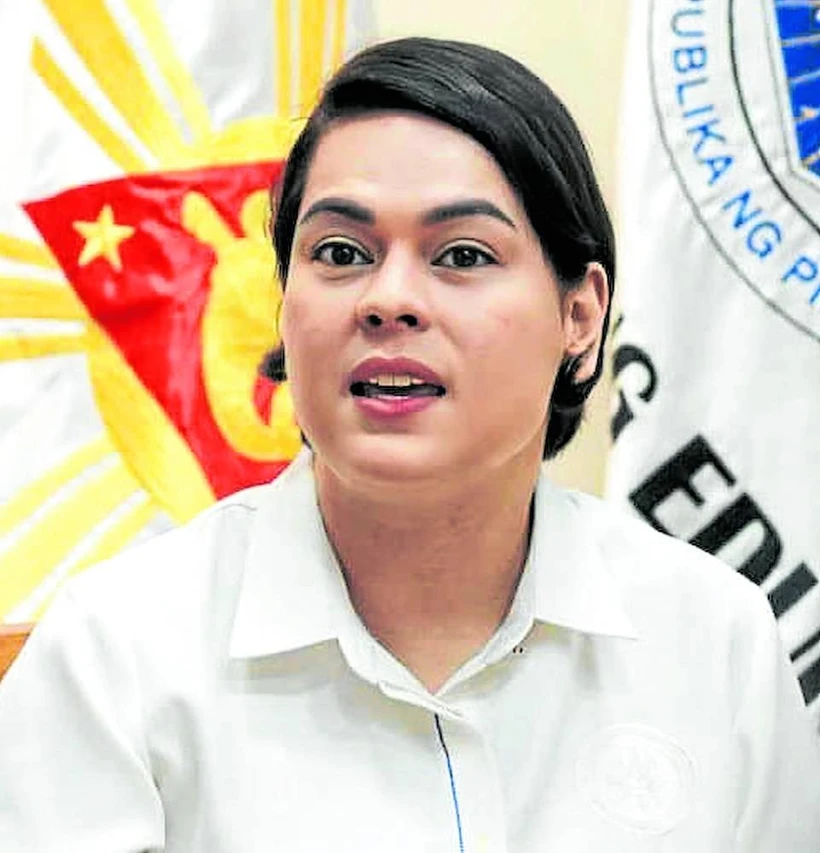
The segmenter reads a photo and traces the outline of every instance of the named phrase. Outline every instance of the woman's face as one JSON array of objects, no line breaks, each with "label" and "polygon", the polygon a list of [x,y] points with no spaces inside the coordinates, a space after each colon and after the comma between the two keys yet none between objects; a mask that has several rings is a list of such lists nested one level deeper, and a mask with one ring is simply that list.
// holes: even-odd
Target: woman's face
[{"label": "woman's face", "polygon": [[319,460],[342,478],[386,482],[439,482],[523,462],[536,466],[541,457],[549,399],[557,370],[565,354],[579,353],[598,338],[607,289],[594,275],[564,297],[514,191],[490,154],[471,138],[445,124],[413,114],[383,113],[339,122],[327,131],[316,148],[299,212],[282,315],[282,332],[297,417]]}]

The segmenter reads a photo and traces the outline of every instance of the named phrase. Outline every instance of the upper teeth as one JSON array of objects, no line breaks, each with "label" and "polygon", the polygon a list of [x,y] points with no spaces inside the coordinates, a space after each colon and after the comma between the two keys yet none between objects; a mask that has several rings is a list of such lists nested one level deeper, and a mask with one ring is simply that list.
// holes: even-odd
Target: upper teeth
[{"label": "upper teeth", "polygon": [[407,374],[383,374],[371,378],[367,380],[369,384],[387,387],[391,386],[398,387],[407,387],[413,385],[420,385],[425,384],[423,380]]}]

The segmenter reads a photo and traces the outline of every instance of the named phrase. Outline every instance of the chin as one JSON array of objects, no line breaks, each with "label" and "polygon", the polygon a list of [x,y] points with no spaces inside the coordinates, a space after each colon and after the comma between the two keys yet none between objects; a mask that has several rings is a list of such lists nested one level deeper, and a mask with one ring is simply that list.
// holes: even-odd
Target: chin
[{"label": "chin", "polygon": [[315,451],[321,462],[333,470],[338,477],[351,483],[358,482],[372,486],[385,485],[395,488],[403,486],[428,485],[459,474],[463,469],[463,465],[442,447],[440,440],[433,441],[428,437],[392,434],[364,434],[343,443],[333,442]]}]

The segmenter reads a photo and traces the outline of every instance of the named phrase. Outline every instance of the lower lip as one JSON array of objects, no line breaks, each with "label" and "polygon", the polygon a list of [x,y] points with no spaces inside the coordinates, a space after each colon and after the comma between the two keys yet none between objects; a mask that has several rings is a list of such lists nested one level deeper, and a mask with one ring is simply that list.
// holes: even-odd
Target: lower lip
[{"label": "lower lip", "polygon": [[427,409],[441,398],[430,396],[414,397],[366,397],[354,396],[354,401],[358,408],[366,415],[373,418],[386,419],[398,418],[417,413]]}]

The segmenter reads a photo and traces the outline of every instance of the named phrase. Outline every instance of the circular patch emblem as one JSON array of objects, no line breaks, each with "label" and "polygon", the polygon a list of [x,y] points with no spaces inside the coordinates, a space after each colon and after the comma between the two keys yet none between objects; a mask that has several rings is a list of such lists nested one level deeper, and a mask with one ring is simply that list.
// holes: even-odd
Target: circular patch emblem
[{"label": "circular patch emblem", "polygon": [[691,806],[694,773],[691,760],[681,747],[660,731],[639,725],[617,725],[599,731],[583,747],[578,759],[576,777],[579,789],[587,800],[602,817],[630,829],[649,834],[659,834],[669,831],[685,817]]},{"label": "circular patch emblem", "polygon": [[741,279],[773,310],[800,331],[820,341],[820,50],[820,7],[814,2],[790,3],[763,0],[651,0],[649,17],[650,75],[654,107],[664,146],[694,213],[716,247]]}]

